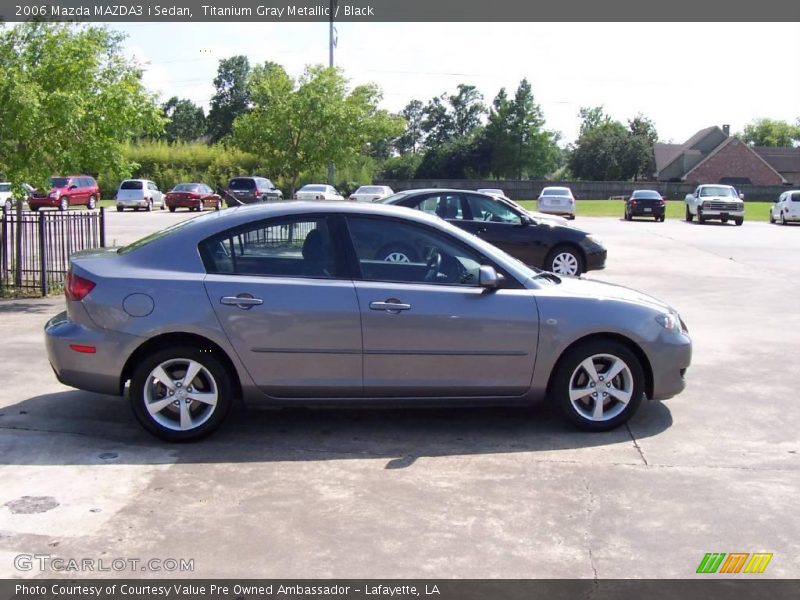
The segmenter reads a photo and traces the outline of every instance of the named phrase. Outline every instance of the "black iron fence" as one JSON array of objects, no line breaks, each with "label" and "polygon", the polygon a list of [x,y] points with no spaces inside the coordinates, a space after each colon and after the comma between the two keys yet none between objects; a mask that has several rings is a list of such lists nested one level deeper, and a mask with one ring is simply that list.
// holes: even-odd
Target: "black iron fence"
[{"label": "black iron fence", "polygon": [[6,295],[35,293],[45,297],[51,290],[62,287],[68,270],[70,254],[77,251],[105,246],[105,219],[104,208],[97,211],[43,211],[3,210],[0,225],[0,289]]}]

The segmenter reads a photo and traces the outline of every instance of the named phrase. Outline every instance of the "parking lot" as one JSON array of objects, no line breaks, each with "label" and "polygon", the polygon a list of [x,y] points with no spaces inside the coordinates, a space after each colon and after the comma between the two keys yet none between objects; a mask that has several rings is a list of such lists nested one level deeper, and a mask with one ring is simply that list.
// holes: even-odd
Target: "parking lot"
[{"label": "parking lot", "polygon": [[[194,559],[194,571],[174,575],[198,577],[689,578],[706,552],[769,552],[775,555],[762,577],[800,578],[800,519],[796,510],[800,476],[800,416],[797,360],[800,353],[800,312],[796,309],[800,270],[800,227],[747,222],[742,226],[579,217],[573,224],[597,235],[609,249],[608,268],[587,276],[640,289],[672,304],[682,314],[695,344],[687,391],[664,403],[646,403],[628,426],[609,433],[589,434],[573,430],[547,408],[284,411],[241,409],[215,436],[194,445],[169,445],[151,437],[136,423],[126,400],[69,389],[56,381],[44,353],[42,327],[64,304],[63,298],[0,302],[4,348],[0,369],[0,577],[35,577],[65,574],[15,569],[14,557],[23,553],[66,558]],[[107,241],[121,245],[195,213],[119,213],[107,211]],[[151,575],[138,570],[93,574],[97,576]]]}]

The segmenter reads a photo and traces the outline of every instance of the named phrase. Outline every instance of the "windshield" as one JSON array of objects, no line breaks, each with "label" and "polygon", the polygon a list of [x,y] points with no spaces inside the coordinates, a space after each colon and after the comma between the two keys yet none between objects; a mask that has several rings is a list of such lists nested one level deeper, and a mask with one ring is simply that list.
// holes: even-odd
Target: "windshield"
[{"label": "windshield", "polygon": [[196,192],[199,188],[198,184],[185,183],[179,184],[174,187],[172,191],[177,192]]},{"label": "windshield", "polygon": [[120,190],[139,190],[143,189],[143,183],[140,181],[130,180],[132,181],[124,181],[120,186]]},{"label": "windshield", "polygon": [[569,197],[571,194],[570,190],[563,188],[545,188],[542,192],[542,196],[564,196]]},{"label": "windshield", "polygon": [[378,186],[361,186],[356,190],[355,194],[379,194],[384,193],[382,188]]},{"label": "windshield", "polygon": [[379,203],[388,204],[392,204],[401,199],[409,195],[410,192],[398,192],[383,198],[377,201]]},{"label": "windshield", "polygon": [[9,183],[0,183],[0,192],[10,192],[11,190],[11,184]]},{"label": "windshield", "polygon": [[730,187],[724,186],[708,186],[701,188],[700,193],[701,197],[713,196],[734,197],[738,197],[734,189]]},{"label": "windshield", "polygon": [[68,185],[69,179],[64,177],[54,177],[50,179],[50,183],[52,187],[64,187]]},{"label": "windshield", "polygon": [[300,191],[323,192],[327,191],[326,190],[326,186],[320,185],[307,185],[300,189]]}]

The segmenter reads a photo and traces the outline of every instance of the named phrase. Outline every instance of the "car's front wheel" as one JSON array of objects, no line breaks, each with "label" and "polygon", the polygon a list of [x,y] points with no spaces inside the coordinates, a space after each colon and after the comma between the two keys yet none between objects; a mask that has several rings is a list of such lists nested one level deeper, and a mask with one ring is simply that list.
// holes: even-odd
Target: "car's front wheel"
[{"label": "car's front wheel", "polygon": [[210,434],[220,426],[232,404],[232,388],[231,377],[226,368],[214,354],[189,346],[178,346],[157,352],[139,363],[131,379],[130,399],[135,416],[144,427],[155,436],[168,441],[179,442],[196,440]]},{"label": "car's front wheel", "polygon": [[589,431],[608,431],[625,423],[636,413],[644,394],[644,374],[642,366],[633,352],[624,345],[613,340],[594,340],[577,346],[568,352],[559,362],[550,387],[551,396],[567,419],[582,429]]},{"label": "car's front wheel", "polygon": [[692,222],[693,220],[693,216],[687,204],[685,211],[685,221],[688,222]]},{"label": "car's front wheel", "polygon": [[566,246],[558,246],[548,256],[545,267],[545,269],[554,273],[564,275],[579,276],[584,270],[583,259],[580,253],[576,249]]},{"label": "car's front wheel", "polygon": [[62,197],[59,204],[59,210],[62,211],[66,211],[69,209],[70,205],[69,198],[65,197]]},{"label": "car's front wheel", "polygon": [[96,205],[96,197],[93,195],[91,195],[88,200],[87,205],[87,209],[91,210],[95,209]]}]

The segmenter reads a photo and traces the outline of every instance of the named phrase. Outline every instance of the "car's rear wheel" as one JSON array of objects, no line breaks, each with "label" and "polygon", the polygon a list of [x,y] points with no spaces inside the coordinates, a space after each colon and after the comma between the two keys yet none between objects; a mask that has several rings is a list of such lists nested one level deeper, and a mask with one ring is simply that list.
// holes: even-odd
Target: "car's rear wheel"
[{"label": "car's rear wheel", "polygon": [[152,199],[148,199],[147,202],[146,206],[146,210],[147,212],[151,212],[153,207],[153,203]]},{"label": "car's rear wheel", "polygon": [[780,222],[782,226],[788,225],[786,220],[785,215],[782,211],[781,216],[781,220]]},{"label": "car's rear wheel", "polygon": [[389,244],[380,249],[376,255],[376,259],[388,262],[405,263],[414,262],[418,262],[419,258],[416,252],[411,248],[403,244]]},{"label": "car's rear wheel", "polygon": [[176,207],[174,206],[170,206],[169,209],[170,212],[174,213],[176,211]]},{"label": "car's rear wheel", "polygon": [[558,246],[549,254],[546,262],[545,269],[556,274],[578,276],[584,271],[583,259],[579,251],[569,246]]},{"label": "car's rear wheel", "polygon": [[632,219],[632,217],[630,213],[626,210],[624,214],[624,219],[627,221],[631,221]]},{"label": "car's rear wheel", "polygon": [[178,346],[159,351],[142,361],[136,368],[131,380],[130,399],[135,416],[150,433],[164,440],[178,442],[195,440],[210,434],[220,426],[232,404],[232,388],[231,377],[226,368],[214,354],[189,346]]},{"label": "car's rear wheel", "polygon": [[94,195],[91,195],[88,200],[87,203],[87,207],[90,211],[91,210],[95,209],[96,205],[96,199]]},{"label": "car's rear wheel", "polygon": [[579,345],[568,352],[559,362],[550,387],[551,396],[567,419],[582,429],[589,431],[608,431],[625,423],[636,413],[644,394],[644,374],[642,366],[633,352],[623,344],[613,340],[596,340]]},{"label": "car's rear wheel", "polygon": [[690,211],[688,204],[685,209],[685,221],[688,222],[692,222],[693,220],[693,215]]},{"label": "car's rear wheel", "polygon": [[116,208],[117,212],[123,212],[124,208],[120,206],[117,206]]},{"label": "car's rear wheel", "polygon": [[65,197],[62,197],[59,204],[59,210],[61,211],[65,211],[69,209],[70,205],[69,198]]}]

